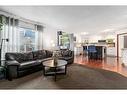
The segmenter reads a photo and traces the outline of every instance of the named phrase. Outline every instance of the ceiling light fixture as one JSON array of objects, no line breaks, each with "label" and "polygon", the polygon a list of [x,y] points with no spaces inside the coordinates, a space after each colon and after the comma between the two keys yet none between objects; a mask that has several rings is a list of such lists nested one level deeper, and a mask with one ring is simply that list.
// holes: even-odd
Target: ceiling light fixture
[{"label": "ceiling light fixture", "polygon": [[101,32],[111,32],[115,29],[106,29]]},{"label": "ceiling light fixture", "polygon": [[87,32],[82,32],[81,35],[87,35],[89,33]]}]

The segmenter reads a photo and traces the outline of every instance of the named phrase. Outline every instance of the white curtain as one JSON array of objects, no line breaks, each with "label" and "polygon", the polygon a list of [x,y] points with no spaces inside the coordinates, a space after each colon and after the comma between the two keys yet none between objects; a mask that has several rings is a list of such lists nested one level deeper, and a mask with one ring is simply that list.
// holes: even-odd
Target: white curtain
[{"label": "white curtain", "polygon": [[18,20],[16,19],[3,16],[2,15],[3,19],[3,23],[4,22],[3,24],[3,28],[1,34],[1,39],[9,39],[8,43],[6,40],[3,40],[2,49],[1,54],[3,55],[1,56],[2,58],[0,59],[4,60],[5,53],[8,52],[18,52],[19,51],[18,42],[18,36],[19,36],[17,24]]},{"label": "white curtain", "polygon": [[43,32],[42,32],[44,27],[39,25],[34,26],[36,27],[37,34],[36,37],[36,47],[37,45],[36,49],[38,50],[42,50],[43,49],[42,38],[43,34],[42,36]]},{"label": "white curtain", "polygon": [[5,53],[8,52],[20,52],[20,38],[19,40],[20,36],[20,33],[19,28],[21,27],[28,28],[34,30],[35,30],[36,34],[35,32],[35,44],[36,42],[35,46],[36,48],[34,49],[39,50],[43,48],[42,45],[42,35],[43,27],[39,25],[28,23],[26,22],[28,21],[24,22],[23,22],[17,19],[11,17],[7,17],[3,16],[4,25],[3,26],[3,31],[2,29],[0,38],[2,39],[7,39],[8,37],[9,41],[8,42],[5,40],[3,42],[1,55],[1,59],[4,60],[5,58]]}]

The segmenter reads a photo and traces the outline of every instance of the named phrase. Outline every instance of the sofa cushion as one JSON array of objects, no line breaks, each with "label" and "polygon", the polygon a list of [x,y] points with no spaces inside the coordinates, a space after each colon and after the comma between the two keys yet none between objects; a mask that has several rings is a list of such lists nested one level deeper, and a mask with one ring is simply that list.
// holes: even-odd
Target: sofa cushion
[{"label": "sofa cushion", "polygon": [[6,53],[6,56],[5,54],[7,62],[9,59],[10,61],[15,60],[19,62],[20,63],[24,61],[24,55],[21,53]]},{"label": "sofa cushion", "polygon": [[40,63],[41,63],[45,61],[52,60],[52,57],[48,58],[47,58],[36,60]]},{"label": "sofa cushion", "polygon": [[52,51],[46,50],[45,49],[46,53],[46,59],[48,57],[52,57],[53,53]]},{"label": "sofa cushion", "polygon": [[60,50],[58,50],[54,52],[54,56],[58,57],[62,57],[62,54]]},{"label": "sofa cushion", "polygon": [[61,50],[61,54],[63,57],[67,57],[68,55],[68,57],[72,55],[72,54],[71,50]]},{"label": "sofa cushion", "polygon": [[33,54],[34,60],[46,58],[46,51],[44,50],[39,50],[37,51],[33,51]]},{"label": "sofa cushion", "polygon": [[70,56],[72,56],[72,51],[70,49],[68,52],[69,57]]},{"label": "sofa cushion", "polygon": [[29,69],[30,68],[34,66],[40,65],[42,64],[36,61],[29,61],[21,63],[18,69],[21,70]]},{"label": "sofa cushion", "polygon": [[67,61],[72,59],[72,57],[59,57],[59,59],[62,59]]},{"label": "sofa cushion", "polygon": [[42,59],[46,58],[46,51],[44,50],[39,50],[38,53],[38,59]]},{"label": "sofa cushion", "polygon": [[33,56],[34,60],[38,59],[38,51],[33,51]]},{"label": "sofa cushion", "polygon": [[24,57],[24,61],[28,61],[33,60],[33,53],[31,52],[27,52],[29,53],[23,53]]}]

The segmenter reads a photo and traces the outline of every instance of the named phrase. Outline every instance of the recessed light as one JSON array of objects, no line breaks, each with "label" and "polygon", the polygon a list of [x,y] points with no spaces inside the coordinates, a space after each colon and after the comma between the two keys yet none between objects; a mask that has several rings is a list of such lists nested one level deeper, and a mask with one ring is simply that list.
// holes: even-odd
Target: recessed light
[{"label": "recessed light", "polygon": [[106,29],[101,32],[111,32],[115,29]]},{"label": "recessed light", "polygon": [[89,33],[87,32],[82,32],[81,35],[87,35]]}]

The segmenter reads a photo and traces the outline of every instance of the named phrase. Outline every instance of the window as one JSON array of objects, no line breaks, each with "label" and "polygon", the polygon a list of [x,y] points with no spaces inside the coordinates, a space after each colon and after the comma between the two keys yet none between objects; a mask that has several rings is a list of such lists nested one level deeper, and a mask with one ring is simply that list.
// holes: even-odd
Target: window
[{"label": "window", "polygon": [[22,28],[19,29],[20,35],[20,52],[32,51],[35,50],[35,31],[30,29]]},{"label": "window", "polygon": [[1,54],[1,59],[4,60],[5,58],[5,53],[8,52],[27,52],[41,49],[43,48],[42,45],[42,36],[43,26],[37,25],[33,23],[35,22],[31,23],[26,22],[28,21],[25,22],[21,20],[10,17],[2,16],[0,16],[0,29],[3,29],[1,30],[0,31],[0,42],[2,38],[3,39],[9,39],[9,41],[8,42],[4,41],[3,42]]}]

